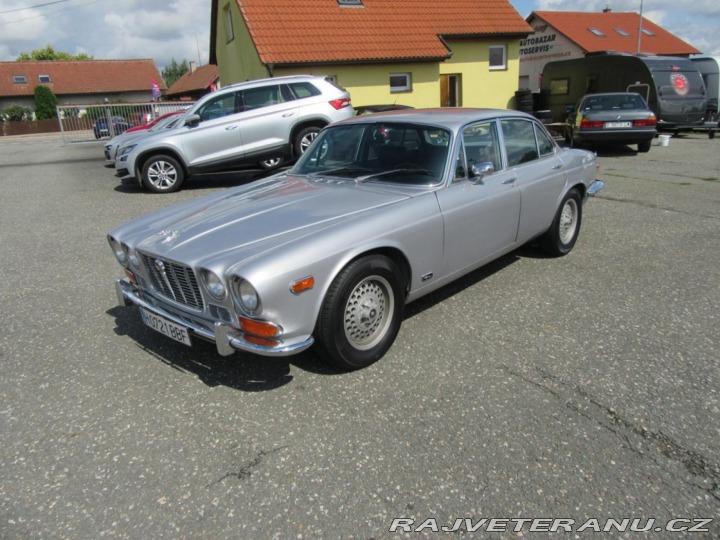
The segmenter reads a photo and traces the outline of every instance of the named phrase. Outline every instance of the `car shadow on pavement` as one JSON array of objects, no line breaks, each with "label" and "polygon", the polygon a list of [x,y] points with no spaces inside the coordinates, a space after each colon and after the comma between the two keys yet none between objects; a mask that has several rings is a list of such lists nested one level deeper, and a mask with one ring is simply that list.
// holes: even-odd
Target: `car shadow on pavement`
[{"label": "car shadow on pavement", "polygon": [[114,331],[118,336],[126,336],[133,340],[138,348],[168,366],[181,372],[195,374],[202,382],[211,387],[223,386],[247,392],[259,392],[277,389],[291,382],[290,366],[294,365],[302,370],[323,375],[341,374],[342,372],[325,365],[313,354],[312,349],[291,357],[279,358],[272,358],[238,352],[228,357],[219,355],[214,344],[195,337],[191,348],[177,343],[145,326],[142,322],[137,307],[114,306],[105,312],[116,320]]},{"label": "car shadow on pavement", "polygon": [[475,285],[494,274],[511,265],[522,258],[520,254],[525,250],[530,248],[523,247],[497,259],[480,268],[461,277],[454,281],[406,306],[405,311],[405,319],[411,318],[465,290]]}]

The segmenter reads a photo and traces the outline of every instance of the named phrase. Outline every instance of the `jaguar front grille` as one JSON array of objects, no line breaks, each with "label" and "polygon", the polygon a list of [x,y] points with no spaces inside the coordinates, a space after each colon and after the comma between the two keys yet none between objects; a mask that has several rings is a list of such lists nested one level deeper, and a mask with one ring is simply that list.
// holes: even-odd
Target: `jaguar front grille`
[{"label": "jaguar front grille", "polygon": [[163,296],[173,301],[201,311],[204,306],[197,279],[191,268],[170,261],[145,254],[140,254],[147,269],[153,287]]}]

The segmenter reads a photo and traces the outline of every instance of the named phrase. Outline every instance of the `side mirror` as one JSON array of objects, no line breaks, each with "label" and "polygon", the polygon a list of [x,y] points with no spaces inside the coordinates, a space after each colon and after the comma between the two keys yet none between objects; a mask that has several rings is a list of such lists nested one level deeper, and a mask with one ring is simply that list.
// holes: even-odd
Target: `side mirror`
[{"label": "side mirror", "polygon": [[567,106],[565,109],[565,113],[568,114],[574,113],[575,109],[573,106]]},{"label": "side mirror", "polygon": [[492,162],[482,162],[480,163],[472,164],[470,167],[470,179],[473,183],[477,184],[481,184],[484,177],[494,172],[494,166]]},{"label": "side mirror", "polygon": [[195,126],[199,124],[201,120],[201,117],[197,114],[191,114],[185,121],[185,125],[191,127]]}]

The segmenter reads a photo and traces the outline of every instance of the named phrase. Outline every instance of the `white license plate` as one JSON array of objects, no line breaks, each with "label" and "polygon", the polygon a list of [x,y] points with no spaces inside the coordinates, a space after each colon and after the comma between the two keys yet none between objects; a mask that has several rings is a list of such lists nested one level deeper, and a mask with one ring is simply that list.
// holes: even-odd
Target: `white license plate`
[{"label": "white license plate", "polygon": [[632,127],[632,122],[605,122],[604,127],[607,128],[628,128]]},{"label": "white license plate", "polygon": [[142,319],[144,323],[151,328],[162,334],[186,345],[191,346],[191,341],[187,329],[165,318],[150,312],[141,307],[140,310]]}]

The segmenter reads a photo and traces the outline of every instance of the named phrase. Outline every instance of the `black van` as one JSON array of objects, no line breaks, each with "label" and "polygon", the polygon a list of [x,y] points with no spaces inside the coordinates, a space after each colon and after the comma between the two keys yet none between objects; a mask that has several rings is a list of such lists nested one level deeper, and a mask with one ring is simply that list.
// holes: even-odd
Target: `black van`
[{"label": "black van", "polygon": [[686,58],[627,54],[623,53],[603,53],[590,55],[581,58],[550,62],[543,68],[541,91],[542,108],[552,111],[553,121],[564,123],[568,107],[573,107],[584,94],[599,92],[634,92],[640,94],[657,116],[659,131],[702,124],[706,113],[707,103],[706,89],[702,77],[693,62]]}]

